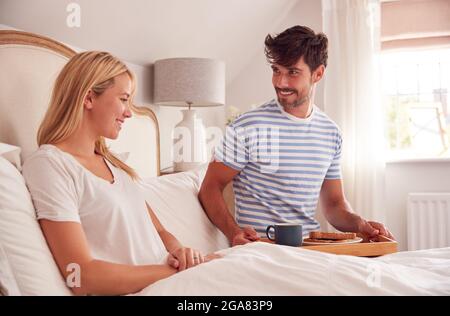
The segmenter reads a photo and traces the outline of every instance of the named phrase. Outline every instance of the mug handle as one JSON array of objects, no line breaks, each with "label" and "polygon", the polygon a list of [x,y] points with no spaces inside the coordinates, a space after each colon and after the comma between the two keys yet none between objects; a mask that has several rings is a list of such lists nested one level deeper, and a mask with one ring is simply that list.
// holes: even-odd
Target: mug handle
[{"label": "mug handle", "polygon": [[273,225],[269,225],[266,230],[266,236],[267,236],[269,240],[274,241],[275,241],[275,238],[271,237],[269,231],[269,230],[273,228],[274,232],[275,231],[275,227]]}]

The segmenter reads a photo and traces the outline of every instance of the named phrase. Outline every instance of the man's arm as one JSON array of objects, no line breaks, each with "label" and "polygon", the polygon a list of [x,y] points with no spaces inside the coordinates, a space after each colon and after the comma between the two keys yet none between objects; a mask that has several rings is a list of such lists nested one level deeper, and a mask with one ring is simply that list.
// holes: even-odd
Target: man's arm
[{"label": "man's arm", "polygon": [[332,226],[341,231],[356,232],[368,237],[368,238],[372,238],[378,235],[383,235],[389,238],[394,239],[393,235],[389,231],[383,224],[371,221],[367,221],[360,216],[354,213],[344,194],[342,180],[340,179],[330,179],[323,182],[320,195],[320,199],[325,218]]},{"label": "man's arm", "polygon": [[206,174],[201,186],[198,197],[208,217],[225,235],[233,246],[238,244],[242,244],[259,239],[255,230],[251,228],[246,228],[243,230],[238,226],[234,218],[229,211],[223,196],[224,187],[240,172],[220,162],[211,162],[208,167]]},{"label": "man's arm", "polygon": [[362,218],[354,213],[349,203],[345,198],[341,179],[333,179],[331,180],[324,180],[320,194],[320,200],[325,217],[332,226],[341,231],[354,232],[358,232],[358,228]]}]

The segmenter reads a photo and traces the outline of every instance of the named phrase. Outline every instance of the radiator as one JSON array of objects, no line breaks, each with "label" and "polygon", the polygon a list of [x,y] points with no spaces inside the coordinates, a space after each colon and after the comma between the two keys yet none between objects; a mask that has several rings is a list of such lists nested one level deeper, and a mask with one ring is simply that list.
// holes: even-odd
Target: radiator
[{"label": "radiator", "polygon": [[450,247],[450,193],[409,193],[407,207],[407,226],[408,250],[415,250],[445,247]]}]

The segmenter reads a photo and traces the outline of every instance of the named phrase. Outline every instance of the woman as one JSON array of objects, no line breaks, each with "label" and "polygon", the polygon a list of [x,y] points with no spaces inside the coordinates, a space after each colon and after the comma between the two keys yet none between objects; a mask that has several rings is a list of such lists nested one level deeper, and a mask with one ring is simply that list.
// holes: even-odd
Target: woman
[{"label": "woman", "polygon": [[112,154],[105,145],[104,138],[116,139],[125,120],[132,116],[130,108],[135,90],[135,79],[130,70],[120,61],[107,52],[92,52],[77,53],[64,67],[56,80],[49,108],[38,131],[39,149],[24,163],[23,172],[34,203],[41,228],[62,275],[66,278],[76,276],[75,272],[79,272],[80,280],[72,280],[72,291],[76,294],[124,294],[137,292],[152,283],[175,273],[213,259],[214,255],[203,257],[198,251],[183,247],[175,237],[165,230],[142,196],[135,182],[137,175],[132,169]]}]

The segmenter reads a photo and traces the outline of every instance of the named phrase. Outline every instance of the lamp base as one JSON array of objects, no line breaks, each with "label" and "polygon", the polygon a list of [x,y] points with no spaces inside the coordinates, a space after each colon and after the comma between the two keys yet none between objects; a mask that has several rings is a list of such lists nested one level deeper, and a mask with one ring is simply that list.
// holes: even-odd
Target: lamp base
[{"label": "lamp base", "polygon": [[197,118],[195,110],[188,109],[190,110],[182,110],[183,116],[182,121],[177,124],[174,129],[173,140],[174,140],[173,153],[173,162],[174,171],[178,172],[191,170],[207,162],[206,143],[206,135],[205,128],[200,118]]}]

